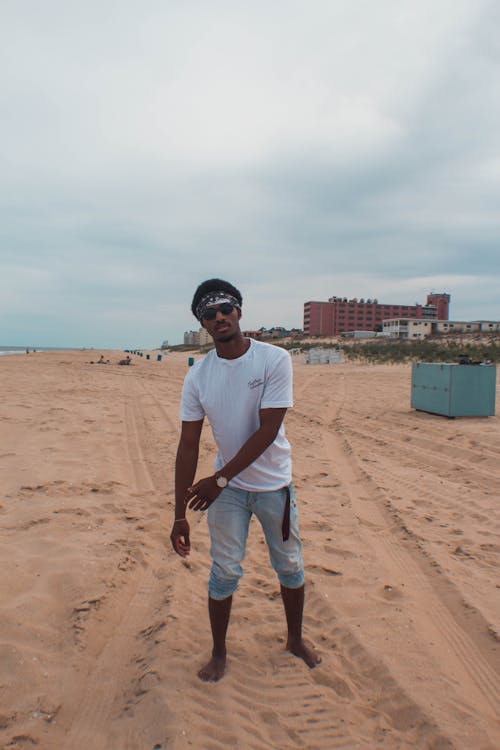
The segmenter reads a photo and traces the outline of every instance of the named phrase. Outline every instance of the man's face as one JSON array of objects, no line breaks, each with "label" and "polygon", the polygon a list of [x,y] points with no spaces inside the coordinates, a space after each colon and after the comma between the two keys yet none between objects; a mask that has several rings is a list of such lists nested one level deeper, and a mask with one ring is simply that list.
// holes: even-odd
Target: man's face
[{"label": "man's face", "polygon": [[242,313],[234,306],[230,312],[226,313],[219,308],[224,308],[225,304],[212,306],[207,310],[213,310],[216,316],[212,319],[204,318],[201,322],[202,325],[212,337],[217,342],[225,343],[230,341],[236,337],[240,332],[239,321]]}]

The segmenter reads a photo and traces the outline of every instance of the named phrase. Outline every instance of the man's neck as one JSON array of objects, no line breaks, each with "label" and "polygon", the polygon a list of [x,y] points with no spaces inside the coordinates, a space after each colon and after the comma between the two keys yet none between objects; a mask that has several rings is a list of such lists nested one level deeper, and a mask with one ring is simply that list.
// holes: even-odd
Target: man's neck
[{"label": "man's neck", "polygon": [[216,341],[214,342],[217,355],[221,358],[228,359],[236,359],[244,355],[248,350],[250,346],[250,339],[243,336],[241,332],[235,338],[226,342]]}]

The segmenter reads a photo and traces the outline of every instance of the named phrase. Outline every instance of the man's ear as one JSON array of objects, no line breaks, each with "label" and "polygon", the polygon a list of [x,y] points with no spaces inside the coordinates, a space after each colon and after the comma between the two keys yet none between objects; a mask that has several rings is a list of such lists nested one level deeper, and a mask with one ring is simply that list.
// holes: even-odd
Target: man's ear
[{"label": "man's ear", "polygon": [[205,328],[204,322],[203,318],[200,322],[201,327]]}]

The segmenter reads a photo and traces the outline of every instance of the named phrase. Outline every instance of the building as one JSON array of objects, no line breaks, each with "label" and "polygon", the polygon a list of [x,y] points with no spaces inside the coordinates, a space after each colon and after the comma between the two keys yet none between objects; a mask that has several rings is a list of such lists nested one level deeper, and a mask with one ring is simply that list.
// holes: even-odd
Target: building
[{"label": "building", "polygon": [[425,338],[431,335],[432,331],[433,322],[428,320],[405,318],[397,318],[383,321],[383,331],[389,338],[420,339]]},{"label": "building", "polygon": [[184,333],[184,345],[189,346],[198,346],[202,347],[212,343],[212,339],[206,330],[202,327],[197,331],[189,331]]},{"label": "building", "polygon": [[206,329],[202,328],[201,327],[198,333],[199,337],[199,346],[202,347],[209,345],[213,343],[213,340],[209,333],[208,333]]},{"label": "building", "polygon": [[418,320],[407,318],[383,320],[383,333],[392,338],[399,338],[415,340],[438,334],[445,335],[457,335],[474,333],[479,334],[496,333],[500,333],[500,322],[494,321],[460,321],[438,320]]},{"label": "building", "polygon": [[432,293],[427,296],[426,304],[405,305],[383,304],[379,303],[377,299],[350,299],[338,297],[331,297],[327,302],[311,301],[304,303],[304,322],[303,327],[305,336],[335,336],[355,330],[372,331],[381,331],[384,320],[399,318],[423,320],[448,320],[449,312],[450,295],[445,293],[436,294]]},{"label": "building", "polygon": [[199,346],[199,331],[191,331],[184,332],[184,346]]}]

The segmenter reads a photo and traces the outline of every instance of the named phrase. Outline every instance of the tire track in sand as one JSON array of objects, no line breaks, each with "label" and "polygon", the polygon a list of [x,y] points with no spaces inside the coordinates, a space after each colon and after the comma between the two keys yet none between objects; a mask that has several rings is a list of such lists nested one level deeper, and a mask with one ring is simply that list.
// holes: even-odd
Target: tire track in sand
[{"label": "tire track in sand", "polygon": [[[130,745],[123,738],[124,726],[117,726],[116,720],[127,706],[140,700],[159,680],[158,673],[154,668],[148,634],[163,629],[168,620],[169,602],[152,567],[145,558],[142,563],[126,571],[126,583],[115,593],[111,594],[106,604],[113,627],[108,629],[106,641],[87,667],[83,686],[61,712],[61,721],[70,716],[70,724],[64,743],[65,750],[86,750],[90,747],[109,748],[116,746],[111,740],[111,726],[123,737],[116,742],[123,747]],[[140,427],[143,417],[140,411],[140,388],[130,379],[126,384],[124,398],[126,447],[132,471],[132,497],[140,499],[145,495],[158,493],[143,450],[145,426]],[[162,724],[165,718],[165,707],[161,709]],[[145,730],[154,732],[155,727],[148,726]],[[100,627],[97,622],[88,627]],[[100,613],[106,615],[105,606]],[[138,512],[143,511],[143,504]]]},{"label": "tire track in sand", "polygon": [[139,437],[138,427],[139,411],[137,401],[137,392],[133,396],[131,394],[125,402],[125,416],[126,434],[127,438],[126,443],[130,464],[133,470],[135,481],[135,487],[137,492],[144,492],[153,491],[156,489],[143,453],[141,441]]},{"label": "tire track in sand", "polygon": [[[491,738],[499,735],[494,713],[498,708],[498,674],[494,665],[498,662],[497,648],[487,631],[487,624],[480,614],[468,609],[460,593],[410,534],[401,519],[395,519],[390,501],[368,472],[362,469],[344,432],[342,418],[343,408],[349,408],[349,381],[341,371],[335,371],[334,388],[331,376],[324,374],[321,396],[311,394],[308,414],[294,414],[309,452],[309,477],[320,490],[315,505],[324,518],[322,522],[314,521],[311,528],[324,530],[325,539],[331,549],[333,528],[329,518],[337,516],[348,532],[360,537],[356,547],[366,550],[370,569],[376,568],[369,578],[374,584],[382,577],[390,581],[402,581],[406,594],[395,609],[399,632],[411,634],[411,649],[416,654],[421,653],[426,667],[406,669],[399,653],[389,652],[386,661],[395,675],[401,694],[414,697],[427,714],[429,722],[456,733],[457,747],[466,747],[461,732],[469,730],[475,735],[476,746],[492,749]],[[443,690],[443,701],[438,705],[431,703],[419,676],[426,668]],[[387,621],[378,599],[372,612],[369,607],[355,606],[367,628],[371,617],[381,617],[379,628]],[[359,634],[350,624],[356,588],[350,599],[344,600],[347,607],[342,618],[352,636]],[[321,491],[322,486],[333,488],[340,507],[333,516],[328,508],[332,500]],[[313,570],[313,581],[328,590],[329,580]],[[461,725],[449,719],[459,714],[464,717]],[[405,683],[409,674],[416,674],[417,681]],[[325,484],[322,477],[336,478],[334,483]],[[358,618],[354,617],[353,627],[360,627]],[[355,416],[361,421],[366,415],[362,412]],[[391,595],[386,591],[382,599],[388,601]],[[421,612],[414,610],[423,601]],[[326,504],[320,504],[324,495]]]},{"label": "tire track in sand", "polygon": [[109,747],[109,727],[116,714],[116,704],[122,697],[123,686],[133,682],[133,677],[130,662],[137,647],[136,639],[151,611],[151,604],[158,592],[158,583],[150,567],[135,574],[135,581],[128,583],[129,590],[133,588],[132,596],[128,596],[121,618],[97,658],[85,680],[84,692],[79,697],[78,706],[73,707],[74,719],[66,736],[64,746],[65,750],[86,750],[93,747],[105,748]]},{"label": "tire track in sand", "polygon": [[[405,580],[406,590],[416,592],[425,605],[413,615],[420,626],[420,631],[433,633],[435,654],[441,670],[446,673],[450,684],[456,684],[457,703],[470,706],[489,723],[494,721],[499,707],[500,689],[500,677],[493,665],[499,661],[495,648],[489,648],[489,656],[484,654],[485,640],[480,641],[483,648],[479,648],[473,627],[469,630],[464,629],[466,619],[463,614],[463,603],[459,594],[454,591],[453,584],[435,570],[431,561],[423,555],[417,546],[408,542],[408,537],[401,528],[394,528],[394,519],[389,518],[384,506],[387,500],[366,471],[359,467],[351,445],[345,436],[337,433],[337,425],[335,419],[323,432],[324,452],[332,460],[332,473],[338,477],[345,489],[362,528],[362,532],[379,560],[386,566],[389,580]],[[451,653],[454,657],[450,660],[439,659],[440,653]],[[468,688],[462,692],[460,688],[465,684]],[[457,673],[462,679],[456,679]]]}]

